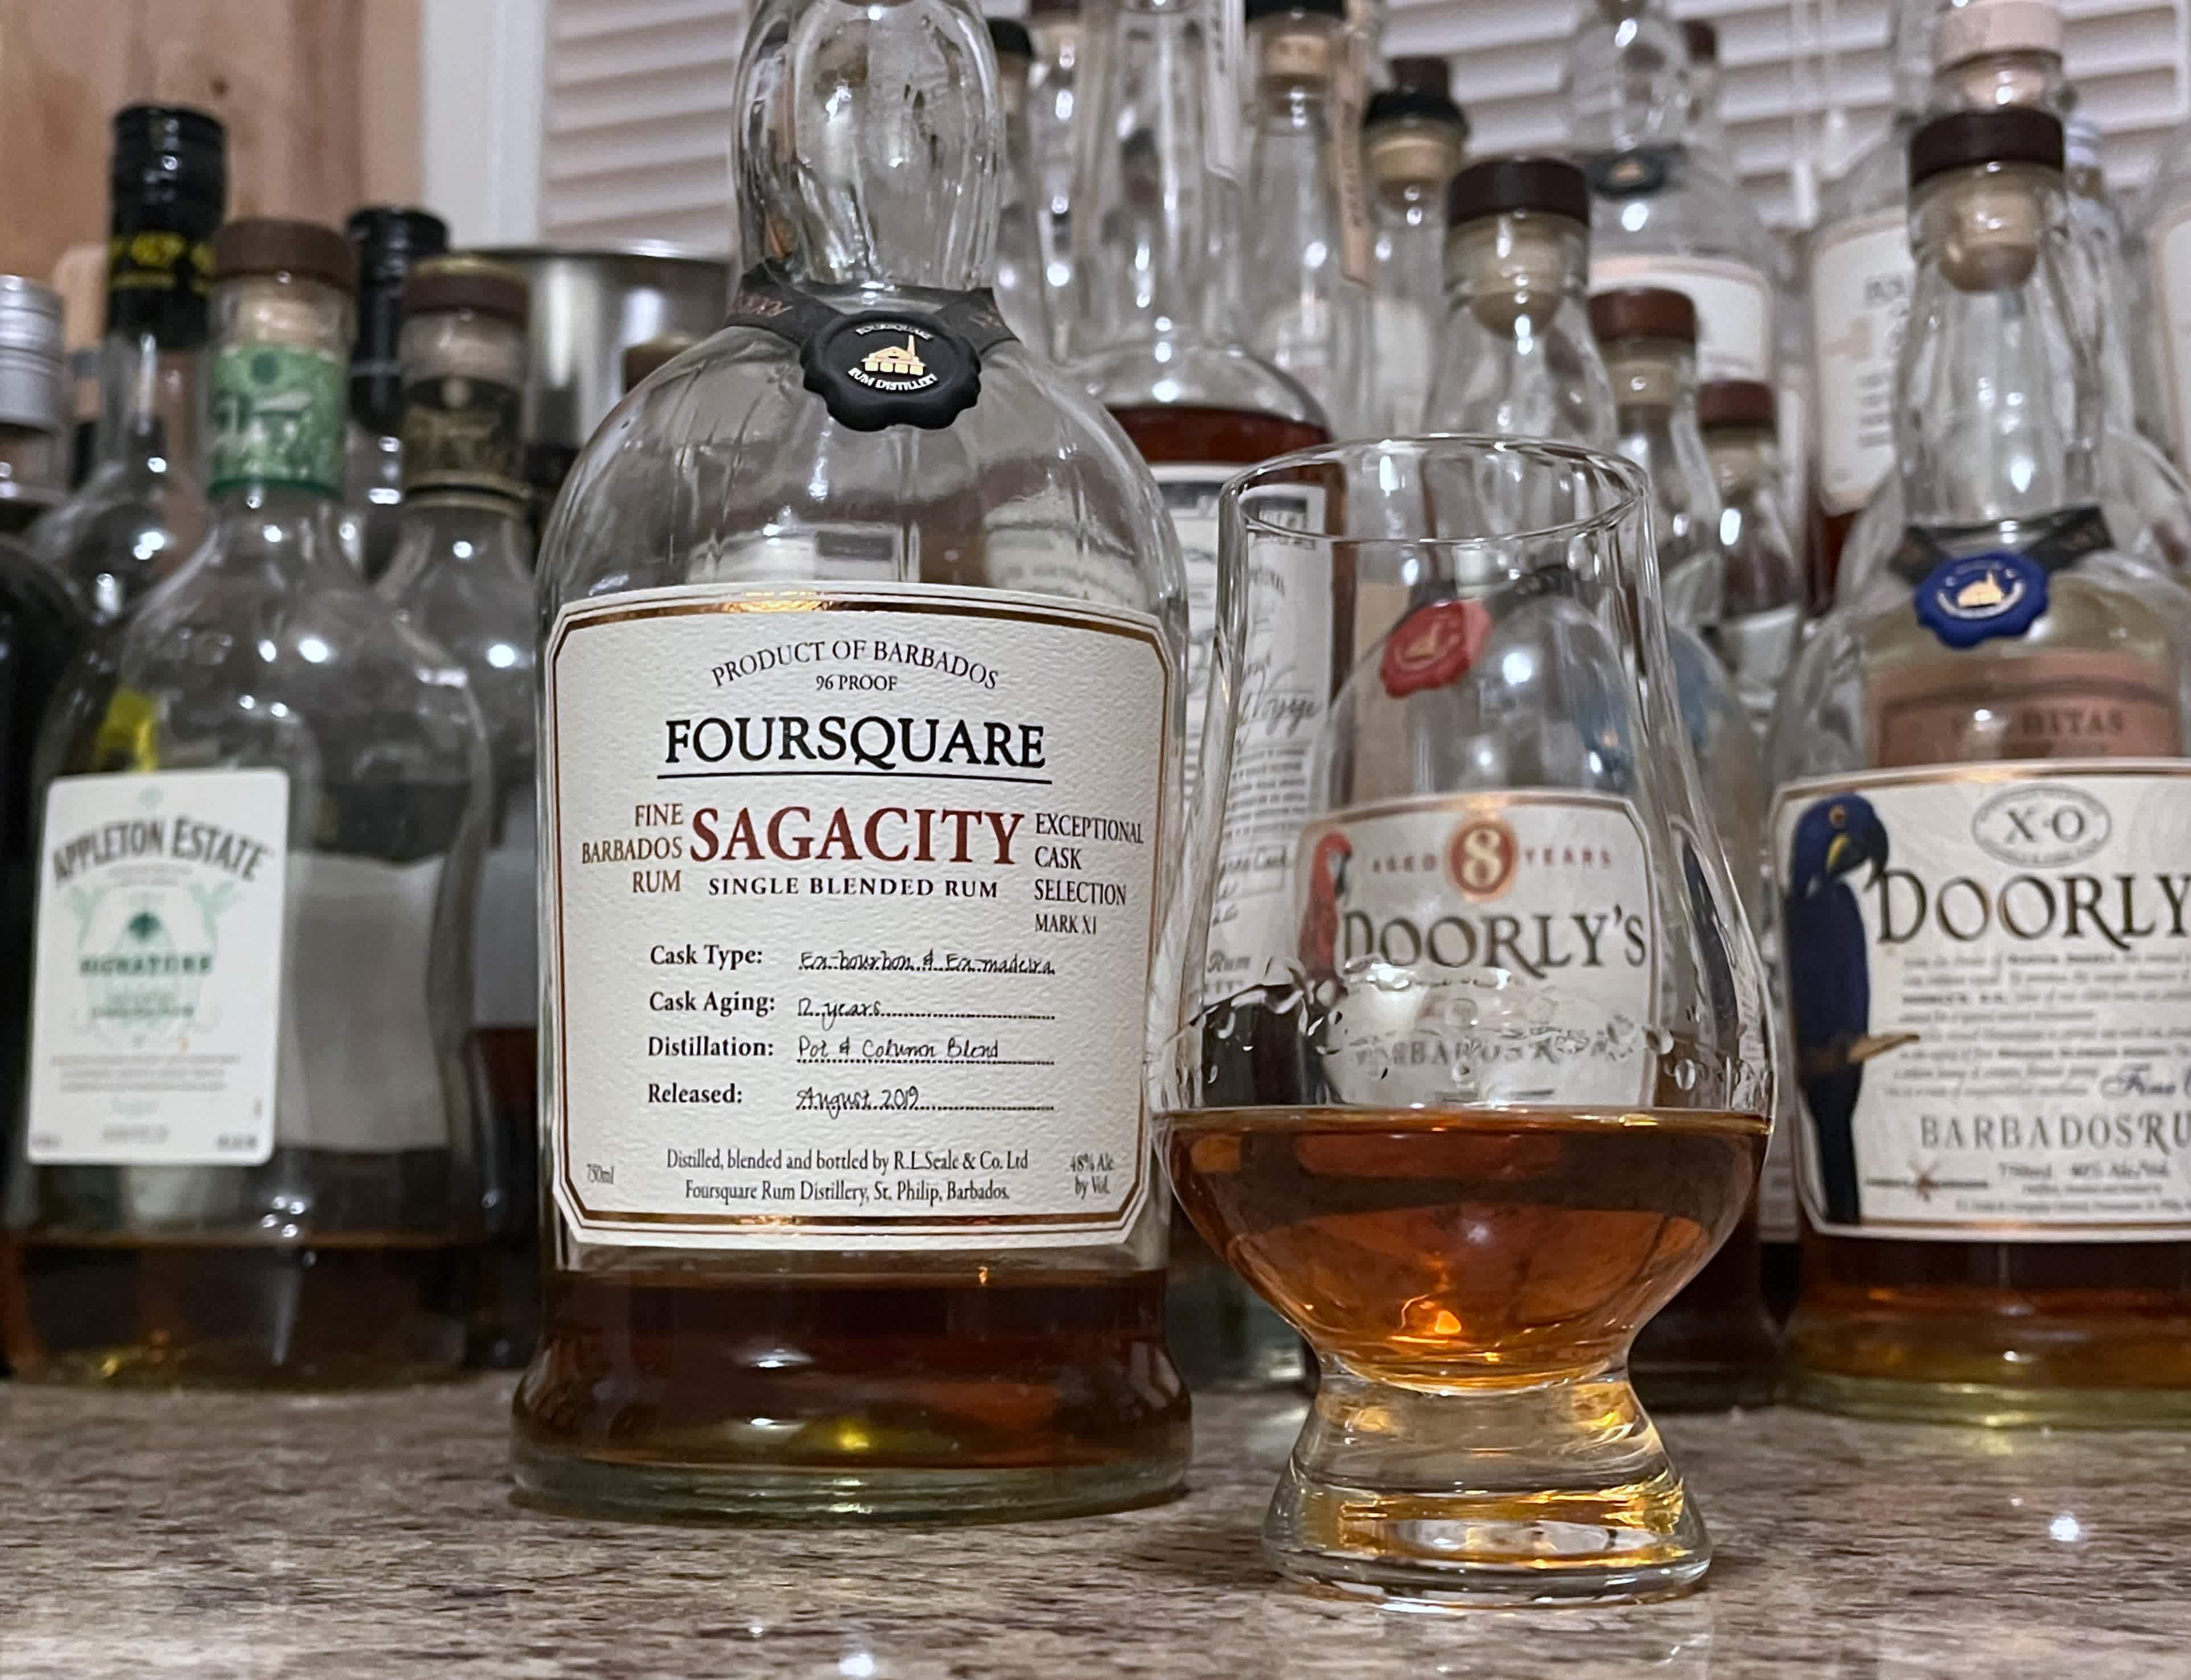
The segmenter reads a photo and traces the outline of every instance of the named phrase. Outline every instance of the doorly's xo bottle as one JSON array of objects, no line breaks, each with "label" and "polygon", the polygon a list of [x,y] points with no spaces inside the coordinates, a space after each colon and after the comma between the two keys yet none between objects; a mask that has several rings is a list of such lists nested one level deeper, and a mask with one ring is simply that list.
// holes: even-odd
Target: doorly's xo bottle
[{"label": "doorly's xo bottle", "polygon": [[516,1477],[528,1498],[611,1512],[798,1517],[1053,1515],[1141,1501],[1177,1486],[1188,1449],[1187,1397],[1163,1345],[1165,1212],[1141,1093],[1154,925],[1173,853],[1187,613],[1178,550],[1157,490],[1123,433],[1034,349],[1012,339],[989,294],[1002,132],[988,34],[964,0],[806,0],[748,45],[782,61],[744,67],[743,85],[776,87],[787,167],[747,167],[745,222],[786,230],[787,254],[746,274],[725,329],[649,377],[606,423],[574,469],[543,548],[542,800],[543,1131],[550,1222],[543,1341],[515,1398]]},{"label": "doorly's xo bottle", "polygon": [[2191,1419],[2191,1112],[2180,1081],[2191,1061],[2191,888],[2181,843],[2191,811],[2185,733],[2191,599],[2165,576],[2119,553],[2097,493],[2103,388],[2090,340],[2078,331],[2061,122],[2051,112],[2010,108],[1938,116],[1915,134],[1909,155],[1915,281],[1898,376],[1895,452],[1909,526],[1885,570],[1824,621],[1797,660],[1775,719],[1770,758],[1780,785],[1770,831],[1783,958],[1805,1120],[1797,1155],[1806,1225],[1800,1301],[1790,1330],[1801,1395],[1829,1407],[1883,1415],[2069,1424]]}]

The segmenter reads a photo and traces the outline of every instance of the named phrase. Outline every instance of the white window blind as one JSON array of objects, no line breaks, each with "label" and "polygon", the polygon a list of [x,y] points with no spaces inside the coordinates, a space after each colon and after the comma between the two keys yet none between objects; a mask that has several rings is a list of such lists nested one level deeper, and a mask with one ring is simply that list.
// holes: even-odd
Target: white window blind
[{"label": "white window blind", "polygon": [[[657,241],[716,254],[728,247],[727,97],[744,20],[738,0],[551,0],[542,127],[542,236],[556,243]],[[1807,156],[1821,182],[1882,129],[1892,92],[1885,47],[1887,0],[1676,0],[1678,15],[1709,20],[1719,29],[1722,112],[1742,179],[1768,221],[1784,225],[1796,220],[1795,169]],[[1578,0],[1393,0],[1387,51],[1447,54],[1480,151],[1558,145],[1565,133],[1556,93]],[[2120,196],[2128,196],[2148,177],[2160,147],[2186,109],[2186,0],[2064,0],[2069,70],[2104,139],[2106,167]]]}]

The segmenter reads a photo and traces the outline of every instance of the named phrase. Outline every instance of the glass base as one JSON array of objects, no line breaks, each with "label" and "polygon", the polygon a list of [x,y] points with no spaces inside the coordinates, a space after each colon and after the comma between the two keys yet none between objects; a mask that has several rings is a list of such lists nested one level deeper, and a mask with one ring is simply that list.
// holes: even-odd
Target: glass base
[{"label": "glass base", "polygon": [[2020,1388],[1997,1384],[1919,1382],[1852,1376],[1798,1368],[1787,1379],[1787,1399],[1811,1409],[1876,1420],[1971,1425],[1992,1427],[2122,1428],[2191,1427],[2191,1388]]},{"label": "glass base", "polygon": [[1692,1587],[1708,1568],[1711,1547],[1703,1521],[1621,1370],[1519,1388],[1402,1386],[1366,1378],[1327,1361],[1322,1386],[1264,1522],[1265,1553],[1287,1578],[1325,1592],[1378,1600],[1394,1609],[1631,1602],[1675,1596]]},{"label": "glass base", "polygon": [[1162,1502],[1184,1490],[1185,1464],[1173,1458],[1093,1466],[965,1469],[873,1469],[851,1473],[623,1462],[547,1451],[521,1437],[514,1443],[512,1464],[517,1498],[523,1504],[570,1514],[643,1520],[818,1525],[878,1520],[970,1523],[1044,1519],[1100,1513]]}]

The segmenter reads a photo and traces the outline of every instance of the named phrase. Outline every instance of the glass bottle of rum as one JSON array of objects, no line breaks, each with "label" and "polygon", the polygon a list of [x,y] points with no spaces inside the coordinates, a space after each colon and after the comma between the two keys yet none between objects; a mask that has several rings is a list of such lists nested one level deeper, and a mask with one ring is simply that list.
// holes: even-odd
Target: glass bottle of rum
[{"label": "glass bottle of rum", "polygon": [[492,790],[474,914],[466,1065],[480,1126],[487,1250],[471,1359],[501,1369],[523,1364],[536,1335],[538,1297],[538,1189],[535,628],[530,529],[526,513],[519,415],[525,383],[529,292],[521,273],[475,257],[430,257],[411,269],[401,302],[403,502],[393,559],[378,591],[463,667],[487,732]]},{"label": "glass bottle of rum", "polygon": [[527,1498],[615,1513],[956,1517],[1056,1514],[1138,1502],[1178,1486],[1188,1450],[1188,1400],[1164,1346],[1165,1206],[1141,1094],[1156,911],[1172,874],[1187,617],[1177,547],[1158,491],[1121,430],[1043,355],[1013,340],[990,298],[1001,125],[984,23],[965,0],[811,0],[790,15],[775,80],[785,169],[744,171],[742,224],[787,230],[786,257],[747,271],[723,330],[651,376],[607,420],[577,463],[543,548],[543,1127],[549,1243],[543,1338],[515,1395],[515,1474]]},{"label": "glass bottle of rum", "polygon": [[1699,148],[1692,130],[1694,101],[1687,47],[1661,0],[1595,0],[1585,11],[1571,46],[1563,94],[1595,199],[1591,291],[1650,286],[1682,291],[1693,301],[1704,328],[1697,357],[1702,377],[1770,378],[1773,359],[1776,250],[1745,195],[1722,171],[1724,159]]},{"label": "glass bottle of rum", "polygon": [[1246,324],[1249,346],[1310,391],[1336,436],[1353,436],[1366,431],[1375,377],[1372,338],[1372,240],[1363,188],[1358,66],[1344,0],[1245,0],[1251,94],[1243,219],[1238,250],[1217,271],[1238,277],[1237,317]]},{"label": "glass bottle of rum", "polygon": [[337,534],[354,254],[339,232],[310,223],[240,219],[214,238],[213,527],[204,545],[113,634],[99,671],[80,662],[49,712],[36,761],[41,839],[27,1120],[8,1195],[17,1263],[3,1321],[18,1375],[59,1382],[327,1386],[411,1381],[454,1368],[464,1353],[464,1284],[480,1223],[472,1127],[460,1063],[471,893],[485,803],[486,741],[462,669],[380,602],[344,554]]},{"label": "glass bottle of rum", "polygon": [[1858,1413],[2012,1423],[2191,1420],[2191,1138],[2173,1081],[2191,1059],[2191,952],[2170,930],[2182,925],[2180,835],[2191,814],[2191,763],[2184,757],[2191,599],[2162,573],[2122,556],[2097,497],[2102,391],[2091,347],[2074,322],[2074,258],[2059,120],[2044,111],[2009,108],[1938,116],[1914,136],[1908,160],[1915,276],[1898,368],[1895,451],[1909,525],[1891,564],[1820,624],[1797,661],[1775,718],[1770,758],[1780,786],[1771,827],[1787,996],[1807,1117],[1797,1161],[1806,1223],[1800,1301],[1790,1329],[1801,1397]]},{"label": "glass bottle of rum", "polygon": [[1370,95],[1364,111],[1363,142],[1374,213],[1373,279],[1376,389],[1371,393],[1370,431],[1374,435],[1405,435],[1421,430],[1444,313],[1446,199],[1451,181],[1460,167],[1469,129],[1463,114],[1449,96],[1449,65],[1440,57],[1406,57],[1391,61],[1393,84]]},{"label": "glass bottle of rum", "polygon": [[[1109,10],[1090,58],[1101,67],[1088,109],[1097,139],[1084,156],[1090,167],[1074,196],[1088,243],[1075,261],[1084,289],[1083,343],[1093,349],[1073,369],[1133,441],[1159,485],[1181,549],[1189,609],[1185,789],[1192,796],[1202,735],[1209,660],[1217,627],[1217,499],[1223,483],[1242,468],[1328,439],[1320,409],[1305,388],[1232,337],[1231,259],[1238,205],[1239,24],[1233,0],[1123,0]],[[1196,1390],[1300,1382],[1304,1371],[1300,1340],[1210,1252],[1181,1217],[1174,1223],[1169,1314],[1171,1348]],[[1287,708],[1272,707],[1241,750],[1272,754],[1274,795],[1282,801],[1287,755],[1299,753]],[[1335,653],[1327,637],[1314,669],[1294,669],[1288,680],[1323,684],[1314,701],[1327,700]]]},{"label": "glass bottle of rum", "polygon": [[195,548],[207,523],[199,451],[202,366],[208,332],[207,241],[223,220],[226,199],[225,132],[220,122],[201,111],[174,106],[134,105],[114,118],[106,332],[100,358],[102,392],[95,463],[82,485],[39,524],[32,540],[36,551],[77,593],[98,624],[122,618],[154,582],[181,565]]}]

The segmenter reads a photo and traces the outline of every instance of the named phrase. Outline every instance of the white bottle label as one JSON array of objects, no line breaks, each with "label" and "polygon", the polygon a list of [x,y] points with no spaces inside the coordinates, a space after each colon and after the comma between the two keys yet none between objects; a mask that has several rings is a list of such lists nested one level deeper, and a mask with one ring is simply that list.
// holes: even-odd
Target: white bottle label
[{"label": "white bottle label", "polygon": [[2152,236],[2153,289],[2168,402],[2167,420],[2171,429],[2175,455],[2178,460],[2191,459],[2191,206],[2186,206]]},{"label": "white bottle label", "polygon": [[[1205,1003],[1260,985],[1285,984],[1294,957],[1289,906],[1293,854],[1312,810],[1309,757],[1333,692],[1335,663],[1330,550],[1257,532],[1248,531],[1248,597],[1238,723],[1233,740],[1202,986]],[[1260,522],[1312,531],[1324,528],[1323,491],[1313,486],[1272,485],[1255,491],[1248,508]],[[1211,640],[1215,634],[1215,555],[1209,585]]]},{"label": "white bottle label", "polygon": [[529,794],[505,817],[503,831],[484,857],[474,913],[472,1022],[481,1027],[533,1027],[538,1015],[537,868],[538,839],[532,801]]},{"label": "white bottle label", "polygon": [[1848,514],[1862,507],[1892,467],[1894,372],[1915,272],[1904,213],[1898,209],[1852,219],[1821,232],[1813,246],[1810,268],[1818,423],[1818,496],[1830,514]]},{"label": "white bottle label", "polygon": [[253,769],[77,776],[58,778],[48,789],[39,857],[27,1150],[33,1163],[117,1165],[252,1165],[266,1161],[274,1148],[288,833],[288,778],[278,769]]},{"label": "white bottle label", "polygon": [[1114,1242],[1151,1193],[1141,1089],[1150,962],[1165,843],[1165,748],[1177,676],[1155,621],[1145,614],[989,590],[910,585],[795,588],[697,587],[638,592],[566,606],[547,644],[544,882],[550,914],[548,1140],[554,1198],[570,1228],[591,1242],[720,1248],[997,1248]]},{"label": "white bottle label", "polygon": [[[1656,1003],[1658,926],[1648,843],[1632,808],[1623,799],[1584,794],[1520,792],[1426,797],[1351,809],[1307,826],[1295,866],[1298,963],[1308,976],[1346,976],[1346,990],[1322,1029],[1323,1069],[1336,1101],[1377,1105],[1522,1104],[1634,1105],[1645,1098],[1659,1062],[1648,1042]],[[1377,962],[1406,973],[1406,985],[1383,985],[1367,968]]]},{"label": "white bottle label", "polygon": [[327,853],[299,852],[291,855],[289,894],[293,961],[282,1022],[277,1133],[282,1146],[367,1153],[448,1149],[452,1140],[428,990],[434,928],[447,860],[438,855],[406,863]]},{"label": "white bottle label", "polygon": [[1772,818],[1786,990],[1807,1121],[1797,1144],[1806,1212],[1820,1228],[1842,1235],[1961,1240],[2153,1241],[2191,1235],[2191,763],[2123,758],[1872,771],[1792,783],[1782,790]]},{"label": "white bottle label", "polygon": [[1772,289],[1767,278],[1754,268],[1731,259],[1623,253],[1593,258],[1589,287],[1592,294],[1620,287],[1659,287],[1687,293],[1695,306],[1699,323],[1698,380],[1773,379]]}]

